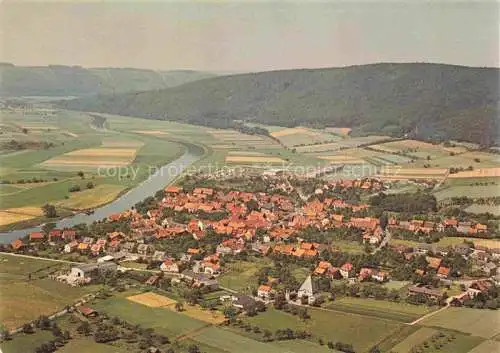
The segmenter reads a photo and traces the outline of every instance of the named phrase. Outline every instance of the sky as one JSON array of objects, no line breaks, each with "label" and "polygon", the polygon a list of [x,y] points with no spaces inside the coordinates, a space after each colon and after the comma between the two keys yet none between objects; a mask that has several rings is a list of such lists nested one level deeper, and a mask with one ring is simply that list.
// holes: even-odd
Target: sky
[{"label": "sky", "polygon": [[120,2],[116,1],[94,2],[56,2],[5,0],[0,4],[0,61],[23,66],[39,66],[51,64],[78,65],[86,67],[132,67],[162,70],[187,69],[236,72],[302,68],[336,67],[381,62],[433,62],[473,66],[499,67],[499,4],[492,2],[436,0],[428,3],[418,0],[404,1],[329,1],[320,3],[260,1],[254,2],[226,2],[214,0],[210,2]]}]

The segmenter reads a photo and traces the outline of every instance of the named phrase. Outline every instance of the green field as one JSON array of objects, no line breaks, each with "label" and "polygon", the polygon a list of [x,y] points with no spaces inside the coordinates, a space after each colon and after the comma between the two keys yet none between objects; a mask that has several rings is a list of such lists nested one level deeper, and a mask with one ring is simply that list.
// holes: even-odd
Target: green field
[{"label": "green field", "polygon": [[500,352],[500,342],[491,340],[488,340],[483,342],[471,350],[470,353],[487,353]]},{"label": "green field", "polygon": [[[63,309],[66,305],[71,304],[76,300],[88,293],[98,290],[100,286],[72,287],[66,284],[46,278],[49,274],[61,269],[64,265],[44,260],[17,257],[3,254],[0,257],[0,292],[2,296],[2,309],[0,313],[0,323],[11,329],[18,327],[25,323],[35,319],[42,314],[48,315]],[[31,281],[27,275],[31,273]]]},{"label": "green field", "polygon": [[500,333],[500,312],[496,311],[464,308],[455,308],[451,307],[420,322],[421,325],[432,327],[441,327],[447,329],[454,330],[489,339]]},{"label": "green field", "polygon": [[311,319],[304,321],[295,316],[270,308],[265,312],[253,317],[250,317],[246,320],[253,325],[257,325],[262,328],[274,331],[279,328],[286,328],[306,330],[310,332],[317,338],[321,337],[326,341],[340,341],[352,344],[357,351],[366,351],[389,335],[397,330],[401,327],[401,323],[393,321],[358,315],[338,312],[332,312],[315,309],[308,309]]},{"label": "green field", "polygon": [[46,342],[53,339],[53,334],[49,331],[43,331],[39,330],[33,334],[20,334],[16,335],[13,339],[9,341],[5,341],[1,343],[1,349],[3,353],[18,353],[23,352],[29,353],[34,352],[37,347]]},{"label": "green field", "polygon": [[357,314],[404,322],[410,322],[415,320],[431,311],[427,306],[420,306],[403,303],[391,302],[384,300],[378,300],[367,298],[360,298],[344,297],[326,305],[327,307],[336,310]]},{"label": "green field", "polygon": [[270,266],[272,263],[267,259],[262,258],[252,262],[237,261],[237,262],[226,264],[224,273],[218,277],[218,281],[221,286],[240,291],[246,291],[248,292],[251,287],[256,287],[258,286],[255,275],[259,269],[265,266]]}]

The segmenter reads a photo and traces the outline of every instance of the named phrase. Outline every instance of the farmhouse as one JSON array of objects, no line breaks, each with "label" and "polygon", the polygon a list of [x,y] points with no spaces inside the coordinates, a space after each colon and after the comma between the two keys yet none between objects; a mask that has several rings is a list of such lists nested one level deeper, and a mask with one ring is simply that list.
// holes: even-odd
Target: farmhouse
[{"label": "farmhouse", "polygon": [[431,289],[427,287],[418,284],[413,286],[409,287],[408,292],[409,295],[423,294],[427,297],[432,298],[440,298],[442,297],[442,293],[438,290]]},{"label": "farmhouse", "polygon": [[273,293],[274,295],[274,291],[270,286],[266,285],[260,285],[257,290],[257,296],[261,298],[268,299],[270,298]]}]

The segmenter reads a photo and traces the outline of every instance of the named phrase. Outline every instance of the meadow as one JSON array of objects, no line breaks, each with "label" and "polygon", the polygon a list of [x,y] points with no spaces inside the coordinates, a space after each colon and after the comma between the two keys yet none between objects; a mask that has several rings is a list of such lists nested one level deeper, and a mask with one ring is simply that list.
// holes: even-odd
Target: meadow
[{"label": "meadow", "polygon": [[470,309],[471,308],[459,308],[451,307],[425,319],[419,324],[430,327],[441,327],[447,329],[459,331],[475,336],[482,337],[488,339],[500,334],[500,315],[498,311]]},{"label": "meadow", "polygon": [[0,258],[0,293],[2,293],[2,309],[0,313],[0,323],[10,329],[16,328],[27,322],[34,320],[40,315],[49,315],[63,309],[66,305],[71,304],[78,299],[91,292],[97,291],[100,286],[73,287],[47,278],[47,275],[62,270],[64,265],[46,260],[25,258],[2,254]]},{"label": "meadow", "polygon": [[327,304],[327,307],[336,310],[351,313],[403,322],[411,322],[428,313],[433,310],[425,306],[418,306],[405,303],[390,302],[383,300],[378,300],[367,298],[360,298],[344,297]]},{"label": "meadow", "polygon": [[378,318],[340,312],[333,312],[322,310],[309,308],[310,319],[304,321],[296,316],[270,308],[267,311],[256,316],[250,317],[246,320],[253,325],[257,325],[263,329],[269,329],[273,331],[279,328],[285,329],[286,328],[306,330],[310,332],[317,338],[321,338],[327,341],[339,341],[352,344],[356,351],[367,351],[373,346],[400,328],[402,324],[395,321],[378,319]]}]

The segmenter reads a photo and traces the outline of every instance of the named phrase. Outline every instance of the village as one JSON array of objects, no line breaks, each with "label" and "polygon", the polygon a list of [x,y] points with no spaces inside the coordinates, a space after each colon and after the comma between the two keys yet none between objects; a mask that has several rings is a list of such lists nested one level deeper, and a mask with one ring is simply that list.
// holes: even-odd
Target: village
[{"label": "village", "polygon": [[[402,219],[398,214],[386,212],[379,217],[370,216],[371,205],[367,202],[343,200],[342,195],[361,195],[381,192],[389,188],[377,179],[351,180],[328,182],[317,179],[313,185],[307,185],[312,194],[306,199],[299,194],[306,188],[291,185],[298,183],[285,178],[267,175],[258,180],[269,192],[239,191],[218,187],[169,186],[133,209],[111,216],[98,226],[112,230],[105,233],[74,229],[49,229],[45,232],[32,232],[25,239],[13,241],[8,250],[24,254],[47,252],[53,257],[66,259],[76,254],[87,263],[73,267],[69,273],[59,275],[56,279],[77,287],[92,282],[93,278],[104,271],[131,270],[129,263],[145,263],[152,276],[146,283],[155,285],[159,273],[172,277],[172,283],[183,281],[194,287],[203,287],[212,291],[219,289],[218,276],[232,271],[224,265],[231,259],[253,256],[299,265],[310,271],[301,285],[284,286],[278,278],[269,277],[269,281],[261,281],[248,293],[267,303],[281,293],[288,301],[301,300],[303,304],[320,305],[324,301],[316,283],[322,278],[333,282],[321,291],[326,293],[337,282],[352,285],[363,282],[383,284],[395,279],[413,281],[413,285],[408,287],[407,295],[418,299],[408,301],[419,305],[433,300],[444,305],[447,298],[458,306],[472,300],[479,291],[486,293],[492,285],[499,285],[500,277],[496,272],[500,256],[500,249],[483,247],[467,241],[450,246],[437,246],[428,240],[434,233],[441,237],[465,237],[490,238],[497,234],[486,225],[473,220],[444,217],[440,220]],[[391,239],[398,238],[398,233],[409,234],[424,239],[423,243],[413,247],[400,243],[392,243]],[[336,241],[357,243],[364,250],[361,255],[351,256],[336,245]],[[462,291],[449,298],[446,290],[454,283],[461,283]],[[393,258],[388,262],[383,256]]]}]

